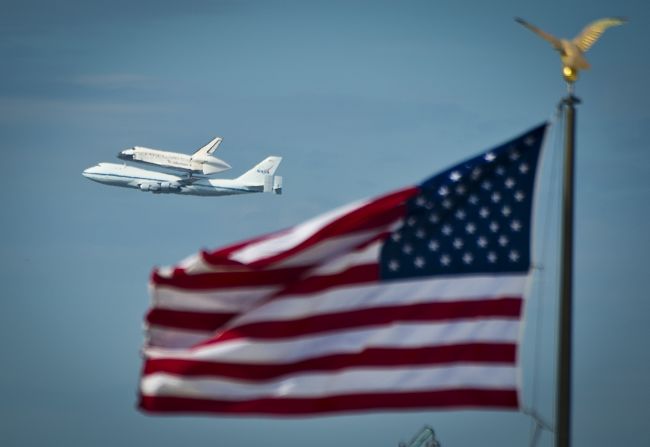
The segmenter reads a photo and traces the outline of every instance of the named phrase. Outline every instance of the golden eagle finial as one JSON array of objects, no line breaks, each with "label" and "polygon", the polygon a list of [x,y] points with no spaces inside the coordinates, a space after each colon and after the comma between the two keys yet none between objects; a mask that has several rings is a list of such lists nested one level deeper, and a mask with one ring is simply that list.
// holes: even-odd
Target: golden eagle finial
[{"label": "golden eagle finial", "polygon": [[576,81],[578,77],[579,70],[589,69],[590,65],[583,54],[591,47],[607,28],[620,25],[626,22],[626,19],[620,18],[605,18],[597,20],[593,22],[583,29],[581,33],[571,40],[557,38],[520,18],[516,17],[516,21],[537,34],[541,37],[549,42],[560,54],[563,66],[563,76],[567,82],[572,83]]}]

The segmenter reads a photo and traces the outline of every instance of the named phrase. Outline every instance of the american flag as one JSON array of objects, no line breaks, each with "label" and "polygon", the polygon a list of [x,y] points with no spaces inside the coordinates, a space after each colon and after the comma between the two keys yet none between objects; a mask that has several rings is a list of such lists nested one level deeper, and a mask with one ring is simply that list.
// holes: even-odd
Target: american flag
[{"label": "american flag", "polygon": [[536,171],[546,124],[440,173],[418,185],[339,208],[288,229],[212,251],[203,251],[173,267],[153,271],[150,285],[152,306],[146,317],[146,338],[139,404],[144,411],[264,415],[300,415],[375,410],[487,407],[518,408],[517,351],[525,287],[530,274],[531,216]]}]

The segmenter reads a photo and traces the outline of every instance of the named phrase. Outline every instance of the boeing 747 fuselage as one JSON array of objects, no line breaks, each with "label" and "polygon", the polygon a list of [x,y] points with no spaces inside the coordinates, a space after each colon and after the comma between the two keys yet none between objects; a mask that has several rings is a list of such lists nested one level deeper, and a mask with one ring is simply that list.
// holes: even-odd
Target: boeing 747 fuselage
[{"label": "boeing 747 fuselage", "polygon": [[282,177],[274,174],[283,158],[275,156],[270,156],[242,175],[234,179],[216,179],[203,177],[179,176],[156,171],[142,169],[124,164],[107,163],[102,162],[83,171],[83,176],[93,181],[113,186],[127,187],[155,193],[168,193],[205,196],[218,196],[262,192],[272,192],[279,195],[282,191]]}]

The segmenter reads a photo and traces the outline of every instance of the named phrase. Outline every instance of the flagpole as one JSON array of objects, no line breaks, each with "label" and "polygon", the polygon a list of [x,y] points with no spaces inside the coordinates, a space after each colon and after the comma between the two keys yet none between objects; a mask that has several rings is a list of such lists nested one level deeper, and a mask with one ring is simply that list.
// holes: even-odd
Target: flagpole
[{"label": "flagpole", "polygon": [[586,60],[584,54],[606,29],[626,23],[626,19],[618,17],[606,17],[591,23],[573,40],[559,39],[518,17],[516,21],[548,42],[559,52],[562,63],[562,73],[568,88],[568,94],[560,103],[565,115],[565,144],[561,240],[560,295],[558,337],[558,343],[555,446],[560,447],[569,447],[571,435],[571,383],[573,298],[572,300],[573,280],[574,185],[575,137],[576,105],[581,102],[573,93],[574,84],[578,78],[580,70],[588,69],[589,65]]},{"label": "flagpole", "polygon": [[572,362],[573,278],[573,251],[574,207],[575,135],[576,105],[580,103],[579,99],[573,95],[573,84],[568,82],[568,95],[561,101],[564,107],[565,119],[564,183],[563,188],[561,242],[561,262],[558,353],[557,377],[556,416],[556,447],[569,447],[571,434],[571,390]]}]

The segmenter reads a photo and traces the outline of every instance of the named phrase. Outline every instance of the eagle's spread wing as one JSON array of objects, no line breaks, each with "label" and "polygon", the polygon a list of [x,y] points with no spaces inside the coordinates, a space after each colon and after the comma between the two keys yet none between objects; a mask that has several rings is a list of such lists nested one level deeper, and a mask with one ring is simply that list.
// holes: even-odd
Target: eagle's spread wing
[{"label": "eagle's spread wing", "polygon": [[627,20],[620,18],[603,18],[592,23],[585,27],[580,34],[573,39],[573,43],[584,53],[592,46],[607,28],[623,24]]},{"label": "eagle's spread wing", "polygon": [[514,19],[516,21],[535,33],[552,44],[555,49],[561,49],[561,40],[552,35],[547,33],[535,26],[518,17]]}]

